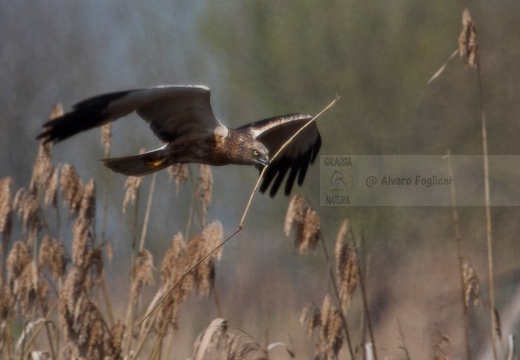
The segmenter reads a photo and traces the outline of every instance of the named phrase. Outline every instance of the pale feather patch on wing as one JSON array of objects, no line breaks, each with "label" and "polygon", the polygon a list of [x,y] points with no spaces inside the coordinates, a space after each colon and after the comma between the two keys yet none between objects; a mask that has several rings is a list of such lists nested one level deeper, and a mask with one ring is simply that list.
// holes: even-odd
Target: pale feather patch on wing
[{"label": "pale feather patch on wing", "polygon": [[227,127],[223,126],[218,126],[214,131],[214,135],[221,138],[225,138],[229,133],[229,129]]},{"label": "pale feather patch on wing", "polygon": [[246,129],[256,138],[264,132],[282,124],[283,124],[297,120],[308,120],[312,119],[312,116],[307,114],[295,113],[296,114],[283,115],[265,119],[248,124],[241,127],[238,129]]}]

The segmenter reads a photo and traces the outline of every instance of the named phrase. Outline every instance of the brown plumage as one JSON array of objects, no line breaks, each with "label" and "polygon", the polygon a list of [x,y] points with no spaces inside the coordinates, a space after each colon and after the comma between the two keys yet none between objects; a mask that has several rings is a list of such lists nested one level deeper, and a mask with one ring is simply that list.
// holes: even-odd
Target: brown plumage
[{"label": "brown plumage", "polygon": [[284,143],[312,117],[308,115],[300,114],[283,115],[259,121],[233,129],[227,128],[217,119],[212,110],[210,102],[210,90],[204,86],[161,86],[148,88],[117,92],[94,97],[81,102],[74,106],[72,111],[43,125],[44,130],[37,138],[45,142],[60,142],[80,132],[104,125],[134,112],[150,124],[150,128],[157,137],[166,144],[161,148],[138,155],[117,158],[103,159],[104,164],[114,171],[130,176],[140,176],[152,173],[177,163],[198,163],[218,166],[231,164],[246,165],[253,165],[261,170],[264,166],[269,165],[260,189],[263,193],[270,187],[270,196],[274,196],[288,173],[284,194],[289,194],[295,181],[301,186],[308,167],[316,158],[321,145],[321,138],[315,122],[307,127],[290,143],[271,164],[268,156],[273,156]]}]

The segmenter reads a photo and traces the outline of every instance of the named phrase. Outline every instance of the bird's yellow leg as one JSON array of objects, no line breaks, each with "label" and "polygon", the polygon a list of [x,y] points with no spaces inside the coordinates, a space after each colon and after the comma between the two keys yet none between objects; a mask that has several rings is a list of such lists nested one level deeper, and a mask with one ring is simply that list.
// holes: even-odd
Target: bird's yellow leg
[{"label": "bird's yellow leg", "polygon": [[166,159],[164,158],[161,159],[148,161],[146,161],[146,166],[149,168],[157,168],[162,166],[166,161]]}]

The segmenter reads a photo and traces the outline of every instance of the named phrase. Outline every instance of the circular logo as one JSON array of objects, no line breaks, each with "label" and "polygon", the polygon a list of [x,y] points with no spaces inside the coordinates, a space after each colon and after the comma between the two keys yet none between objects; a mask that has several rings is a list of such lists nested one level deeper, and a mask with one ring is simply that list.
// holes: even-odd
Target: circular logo
[{"label": "circular logo", "polygon": [[353,182],[352,177],[349,172],[344,169],[339,169],[336,168],[332,169],[328,169],[325,173],[322,179],[322,182],[325,189],[327,191],[334,194],[343,193],[347,192],[352,186]]},{"label": "circular logo", "polygon": [[373,187],[377,185],[377,177],[375,176],[368,176],[366,180],[366,186],[369,187]]}]

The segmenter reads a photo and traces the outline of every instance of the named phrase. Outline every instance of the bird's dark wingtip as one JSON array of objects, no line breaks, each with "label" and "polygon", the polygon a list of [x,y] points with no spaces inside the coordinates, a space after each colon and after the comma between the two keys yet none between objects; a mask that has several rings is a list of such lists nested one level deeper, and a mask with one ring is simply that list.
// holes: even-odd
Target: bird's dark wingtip
[{"label": "bird's dark wingtip", "polygon": [[[270,190],[268,194],[270,198],[274,198],[276,194],[276,192],[271,191]],[[260,188],[259,191],[263,196],[266,193],[267,189],[264,189]]]},{"label": "bird's dark wingtip", "polygon": [[44,130],[38,135],[37,135],[35,139],[42,142],[42,144],[46,144],[50,143],[54,144],[60,140],[60,139],[54,136],[52,136],[52,128],[49,127],[47,122],[42,127]]},{"label": "bird's dark wingtip", "polygon": [[50,139],[44,134],[46,133],[42,133],[38,135],[34,138],[39,141],[40,141],[45,144],[46,143],[50,142]]}]

